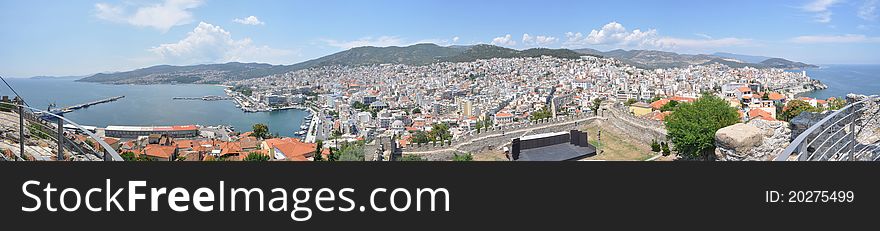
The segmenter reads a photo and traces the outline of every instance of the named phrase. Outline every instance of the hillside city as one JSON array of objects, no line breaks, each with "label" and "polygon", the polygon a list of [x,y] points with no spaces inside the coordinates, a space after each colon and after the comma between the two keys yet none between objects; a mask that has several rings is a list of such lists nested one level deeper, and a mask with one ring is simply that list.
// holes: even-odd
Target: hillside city
[{"label": "hillside city", "polygon": [[[810,78],[802,71],[788,71],[776,68],[732,67],[723,64],[695,65],[682,68],[642,69],[624,63],[617,59],[586,56],[573,58],[537,57],[483,59],[470,62],[442,62],[425,65],[385,64],[358,66],[322,66],[251,79],[225,81],[227,96],[205,96],[204,100],[232,99],[241,110],[249,112],[295,109],[309,110],[309,115],[294,138],[269,134],[265,124],[257,124],[246,132],[234,131],[230,128],[193,125],[158,127],[114,126],[94,129],[98,136],[128,160],[280,160],[297,161],[320,160],[470,160],[484,152],[504,151],[493,160],[515,160],[520,158],[519,149],[513,155],[509,141],[517,135],[524,140],[552,135],[526,135],[534,129],[519,134],[513,129],[547,123],[551,126],[587,116],[607,117],[606,110],[623,111],[629,119],[642,120],[654,129],[664,130],[663,120],[675,111],[675,105],[693,102],[708,95],[722,99],[738,113],[738,122],[790,120],[787,110],[791,102],[806,103],[812,108],[824,110],[840,108],[844,102],[839,99],[814,99],[795,96],[800,93],[825,88],[823,84]],[[48,142],[35,142],[31,148],[39,150],[27,159],[42,160],[58,159],[57,154]],[[418,152],[427,147],[452,147],[455,142],[464,140],[472,146],[487,145],[474,153],[462,151],[460,147],[450,153],[445,150]],[[70,132],[64,134],[72,141],[99,150],[104,149],[85,134]],[[655,148],[662,138],[636,141],[658,153],[667,154],[670,144],[663,142],[663,149]],[[98,157],[65,152],[65,159],[94,160]],[[3,143],[6,156],[12,157],[13,145]],[[581,145],[595,151],[594,136],[584,135],[593,143]],[[556,128],[546,134],[565,132],[567,138],[568,130]],[[446,153],[439,156],[427,155],[435,152]],[[501,141],[486,141],[499,136]],[[490,134],[497,129],[501,134]],[[473,143],[487,137],[477,145]]]}]

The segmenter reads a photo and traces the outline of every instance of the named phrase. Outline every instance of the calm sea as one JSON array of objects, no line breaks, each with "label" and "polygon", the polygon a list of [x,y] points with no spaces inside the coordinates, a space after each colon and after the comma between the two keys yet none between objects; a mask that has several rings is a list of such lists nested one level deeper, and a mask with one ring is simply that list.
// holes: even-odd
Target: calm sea
[{"label": "calm sea", "polygon": [[808,76],[821,81],[828,86],[828,89],[801,94],[804,96],[815,98],[826,99],[830,97],[844,97],[846,94],[853,93],[868,95],[880,95],[880,65],[823,65],[819,68],[809,69],[806,70]]},{"label": "calm sea", "polygon": [[[51,102],[60,107],[68,106],[121,95],[126,97],[117,101],[93,106],[65,114],[65,117],[83,125],[104,127],[110,125],[156,125],[186,125],[190,124],[211,125],[233,125],[237,131],[250,131],[253,124],[264,123],[268,125],[271,132],[286,136],[291,136],[298,131],[303,120],[308,113],[302,110],[290,110],[255,113],[246,113],[235,107],[233,101],[194,101],[172,100],[173,97],[199,97],[207,95],[215,95],[224,96],[223,87],[208,85],[111,85],[77,82],[70,80],[44,79],[40,80],[28,79],[6,79],[10,84],[23,96],[30,106],[45,109]],[[0,95],[14,95],[3,85]]]}]

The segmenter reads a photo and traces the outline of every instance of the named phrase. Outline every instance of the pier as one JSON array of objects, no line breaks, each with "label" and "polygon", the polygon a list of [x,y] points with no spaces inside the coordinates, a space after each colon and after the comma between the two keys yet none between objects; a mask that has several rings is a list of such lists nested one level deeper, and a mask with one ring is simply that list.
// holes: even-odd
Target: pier
[{"label": "pier", "polygon": [[118,100],[125,97],[126,96],[116,96],[114,97],[108,98],[94,101],[75,105],[66,107],[61,109],[64,112],[70,112],[74,110],[80,109],[99,104],[111,102]]},{"label": "pier", "polygon": [[[56,115],[61,116],[66,113],[72,112],[79,109],[87,108],[94,105],[112,102],[121,99],[126,96],[116,96],[104,99],[89,102],[75,105],[61,108],[51,109],[52,105],[50,105],[48,112]],[[48,115],[42,112],[37,112],[35,114],[39,115],[45,119],[49,119],[53,117]]]}]

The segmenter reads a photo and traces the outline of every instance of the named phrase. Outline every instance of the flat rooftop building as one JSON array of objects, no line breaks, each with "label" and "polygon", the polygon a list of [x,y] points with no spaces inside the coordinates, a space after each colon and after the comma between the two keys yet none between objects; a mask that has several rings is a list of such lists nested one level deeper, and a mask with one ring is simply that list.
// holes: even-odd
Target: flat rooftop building
[{"label": "flat rooftop building", "polygon": [[148,136],[153,134],[162,135],[167,135],[173,138],[190,138],[197,137],[199,133],[198,127],[194,125],[186,125],[184,126],[109,126],[105,128],[105,136],[117,138],[136,138],[140,136]]},{"label": "flat rooftop building", "polygon": [[521,138],[513,138],[511,145],[511,150],[509,158],[514,161],[570,161],[577,160],[596,155],[596,148],[588,143],[588,136],[586,132],[582,132],[578,130],[572,130],[569,132],[547,133],[525,136]]}]

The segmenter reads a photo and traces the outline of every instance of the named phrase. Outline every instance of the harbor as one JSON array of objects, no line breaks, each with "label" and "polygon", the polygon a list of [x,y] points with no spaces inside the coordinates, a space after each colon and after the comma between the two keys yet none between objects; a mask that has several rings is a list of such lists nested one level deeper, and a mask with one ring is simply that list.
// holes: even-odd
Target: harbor
[{"label": "harbor", "polygon": [[[236,107],[233,100],[208,101],[198,100],[173,100],[174,97],[226,96],[223,86],[186,84],[168,85],[109,85],[78,82],[67,80],[49,80],[11,79],[10,81],[31,106],[45,110],[50,107],[57,112],[70,105],[74,105],[125,95],[112,103],[104,103],[79,109],[72,113],[65,113],[64,117],[80,124],[101,128],[113,125],[142,126],[173,125],[187,125],[192,124],[205,126],[220,125],[229,125],[242,132],[251,131],[254,124],[261,123],[268,125],[272,134],[291,137],[300,130],[303,120],[310,116],[306,110],[278,110],[256,113],[247,113]],[[41,94],[43,92],[57,92],[53,95]]]},{"label": "harbor", "polygon": [[171,99],[176,100],[195,100],[210,101],[229,100],[233,100],[233,97],[227,97],[212,95],[207,95],[209,96],[195,97],[174,97]]}]

